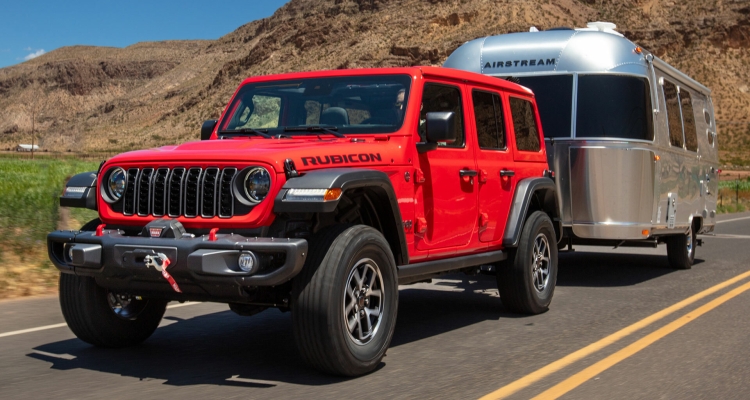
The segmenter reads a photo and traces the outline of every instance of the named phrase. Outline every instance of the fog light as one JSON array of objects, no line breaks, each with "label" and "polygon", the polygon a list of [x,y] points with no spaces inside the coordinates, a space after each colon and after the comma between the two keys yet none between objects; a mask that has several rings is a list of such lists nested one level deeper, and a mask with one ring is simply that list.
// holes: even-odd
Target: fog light
[{"label": "fog light", "polygon": [[244,252],[240,254],[238,261],[239,266],[242,271],[250,273],[255,271],[257,264],[257,260],[254,254],[249,252]]},{"label": "fog light", "polygon": [[73,251],[74,245],[69,245],[67,251],[68,261],[71,262],[73,261]]}]

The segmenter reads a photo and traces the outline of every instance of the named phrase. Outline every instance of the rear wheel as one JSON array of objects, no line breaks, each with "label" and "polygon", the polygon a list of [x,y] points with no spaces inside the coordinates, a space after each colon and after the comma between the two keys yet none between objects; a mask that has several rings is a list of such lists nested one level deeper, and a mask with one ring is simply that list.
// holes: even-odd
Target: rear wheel
[{"label": "rear wheel", "polygon": [[557,254],[558,248],[554,228],[550,219],[544,212],[536,211],[529,216],[524,225],[519,243],[518,248],[511,252],[511,257],[497,269],[497,282],[501,299],[506,308],[513,312],[529,314],[537,314],[547,311],[553,296],[557,275]]},{"label": "rear wheel", "polygon": [[101,347],[124,347],[140,343],[150,337],[159,325],[166,308],[167,301],[150,299],[142,299],[132,296],[118,294],[98,286],[93,278],[78,276],[70,274],[61,274],[59,285],[59,295],[62,312],[69,327],[78,338],[93,345]]},{"label": "rear wheel", "polygon": [[667,245],[667,255],[670,266],[676,269],[691,269],[694,262],[695,254],[695,250],[697,242],[697,236],[691,224],[688,232],[684,235],[678,235],[669,237],[665,240]]},{"label": "rear wheel", "polygon": [[368,226],[358,225],[354,226],[335,226],[321,231],[312,238],[309,247],[310,251],[305,266],[293,283],[292,317],[295,340],[302,356],[313,367],[328,373],[347,376],[357,376],[374,370],[384,356],[392,337],[396,320],[398,293],[395,261],[387,242],[380,232]]}]

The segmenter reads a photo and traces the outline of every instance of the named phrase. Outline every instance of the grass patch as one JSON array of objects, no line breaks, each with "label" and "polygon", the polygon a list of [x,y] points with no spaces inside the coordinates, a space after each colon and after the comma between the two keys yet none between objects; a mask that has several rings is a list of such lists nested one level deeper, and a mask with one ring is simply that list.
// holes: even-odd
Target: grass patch
[{"label": "grass patch", "polygon": [[[96,170],[99,162],[45,158],[35,160],[0,158],[0,248],[0,298],[38,293],[56,281],[58,272],[47,259],[46,246],[46,234],[57,228],[59,217],[59,198],[67,178],[77,173]],[[97,212],[89,210],[72,209],[70,225],[74,223],[81,224],[97,216]]]}]

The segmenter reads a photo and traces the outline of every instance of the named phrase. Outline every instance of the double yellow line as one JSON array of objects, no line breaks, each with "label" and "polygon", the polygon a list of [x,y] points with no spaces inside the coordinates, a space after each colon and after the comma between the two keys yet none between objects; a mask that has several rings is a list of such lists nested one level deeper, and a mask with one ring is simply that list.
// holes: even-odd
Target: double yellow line
[{"label": "double yellow line", "polygon": [[[596,352],[628,336],[633,333],[650,325],[710,295],[750,276],[750,270],[694,295],[635,323],[541,368],[481,398],[481,400],[498,399],[503,399],[564,368],[579,360]],[[742,293],[750,289],[750,281],[707,303],[611,355],[577,373],[535,397],[535,399],[555,399],[567,393],[602,372],[683,326],[689,322]]]}]

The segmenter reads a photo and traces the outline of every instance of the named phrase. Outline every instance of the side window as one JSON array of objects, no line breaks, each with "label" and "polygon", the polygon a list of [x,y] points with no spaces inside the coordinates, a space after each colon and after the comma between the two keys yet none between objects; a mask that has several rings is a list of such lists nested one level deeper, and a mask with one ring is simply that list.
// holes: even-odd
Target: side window
[{"label": "side window", "polygon": [[472,96],[478,139],[479,145],[481,149],[504,149],[506,146],[501,102],[499,94],[476,90],[472,90]]},{"label": "side window", "polygon": [[536,152],[541,149],[536,121],[531,101],[524,100],[519,98],[511,97],[510,104],[516,140],[516,146],[518,150],[525,151],[531,151]]},{"label": "side window", "polygon": [[680,114],[680,106],[676,86],[668,81],[664,80],[663,87],[662,85],[667,110],[667,114],[670,142],[672,146],[683,147],[683,135]]},{"label": "side window", "polygon": [[683,123],[686,149],[692,151],[697,151],[698,146],[697,139],[697,134],[691,96],[687,90],[681,89],[679,95],[683,119]]},{"label": "side window", "polygon": [[419,134],[424,142],[426,139],[426,114],[429,112],[440,112],[451,111],[455,113],[455,119],[457,138],[455,142],[451,144],[443,144],[439,143],[439,147],[464,147],[465,141],[461,95],[458,87],[432,83],[426,83],[424,89],[420,114]]}]

